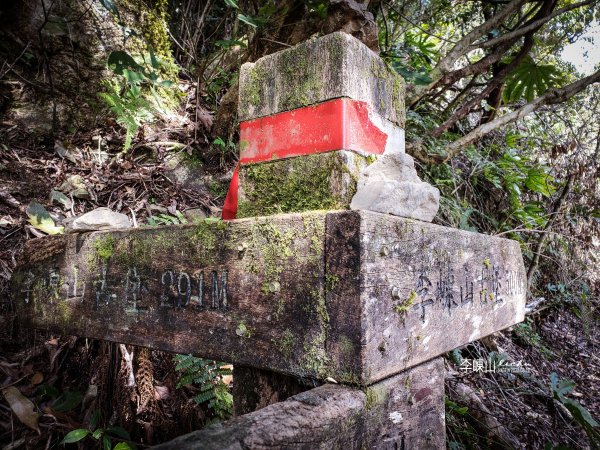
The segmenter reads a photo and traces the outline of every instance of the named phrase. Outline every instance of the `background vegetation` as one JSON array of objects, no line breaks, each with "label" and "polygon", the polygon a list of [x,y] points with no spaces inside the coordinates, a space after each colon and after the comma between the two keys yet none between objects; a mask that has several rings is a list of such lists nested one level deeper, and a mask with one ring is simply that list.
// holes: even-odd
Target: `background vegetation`
[{"label": "background vegetation", "polygon": [[[237,76],[240,65],[321,34],[339,30],[348,31],[376,51],[407,81],[407,151],[415,157],[421,175],[443,192],[437,223],[519,240],[528,270],[530,312],[526,323],[448,354],[447,400],[448,444],[450,448],[597,448],[600,411],[598,293],[600,118],[600,72],[597,67],[584,74],[559,56],[563,48],[599,24],[600,7],[597,1],[547,0],[414,1],[292,0],[31,0],[0,5],[0,274],[3,292],[24,240],[58,231],[64,219],[102,205],[129,214],[137,224],[171,224],[218,215],[237,156]],[[73,338],[42,335],[13,327],[10,300],[5,296],[0,361],[2,386],[15,385],[23,398],[32,400],[41,416],[29,428],[16,420],[5,403],[0,411],[0,441],[34,448],[58,444],[73,429],[86,445],[113,446],[119,442],[156,443],[226,416],[231,404],[221,365],[188,357],[176,359],[162,353]],[[528,369],[519,374],[464,373],[459,370],[464,359],[523,361]],[[27,222],[33,199],[48,212],[46,223]]]}]

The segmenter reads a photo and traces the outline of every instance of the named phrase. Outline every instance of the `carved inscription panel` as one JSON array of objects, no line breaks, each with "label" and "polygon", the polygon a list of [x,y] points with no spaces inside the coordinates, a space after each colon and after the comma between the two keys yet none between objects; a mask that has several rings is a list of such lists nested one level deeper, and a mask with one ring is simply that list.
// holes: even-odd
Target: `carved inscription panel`
[{"label": "carved inscription panel", "polygon": [[151,271],[147,269],[139,269],[135,266],[127,268],[123,274],[110,274],[109,265],[105,263],[82,278],[82,270],[73,265],[70,270],[62,270],[58,267],[35,273],[29,269],[24,275],[20,291],[20,300],[26,304],[31,303],[34,295],[37,300],[54,304],[62,299],[73,300],[82,303],[88,302],[94,311],[113,308],[124,308],[127,313],[134,314],[143,313],[152,308],[179,308],[199,311],[206,309],[225,311],[229,310],[228,293],[228,270],[224,268],[197,271],[189,273],[170,269],[162,271]]},{"label": "carved inscription panel", "polygon": [[14,279],[13,299],[22,324],[63,333],[147,346],[152,348],[183,353],[304,376],[317,376],[321,368],[316,356],[325,355],[324,329],[327,315],[323,308],[324,272],[324,212],[222,222],[213,220],[196,225],[66,235],[31,243],[29,254],[40,255],[21,263]]},{"label": "carved inscription panel", "polygon": [[361,249],[362,271],[361,294],[365,309],[363,318],[369,323],[366,352],[374,362],[371,375],[382,376],[426,360],[517,323],[523,320],[526,291],[526,277],[519,245],[515,241],[438,226],[423,222],[369,213],[362,217]]}]

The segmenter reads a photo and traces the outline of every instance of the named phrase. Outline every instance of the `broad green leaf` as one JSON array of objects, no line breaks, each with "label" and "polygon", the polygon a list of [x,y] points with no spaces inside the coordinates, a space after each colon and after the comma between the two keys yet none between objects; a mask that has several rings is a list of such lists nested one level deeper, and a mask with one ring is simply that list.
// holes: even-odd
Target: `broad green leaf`
[{"label": "broad green leaf", "polygon": [[237,9],[239,8],[236,0],[225,0],[225,4],[230,7]]},{"label": "broad green leaf", "polygon": [[531,102],[535,97],[542,95],[546,90],[560,85],[564,80],[564,75],[557,66],[550,64],[538,64],[531,58],[527,58],[516,67],[507,77],[505,83],[505,89],[503,95],[503,99],[505,103],[513,102],[523,98]]},{"label": "broad green leaf", "polygon": [[79,442],[80,441],[90,434],[90,431],[86,429],[75,429],[67,434],[59,444],[60,445]]},{"label": "broad green leaf", "polygon": [[93,432],[92,437],[97,440],[99,440],[103,435],[105,431],[103,428],[98,428]]},{"label": "broad green leaf", "polygon": [[122,71],[122,75],[124,75],[127,80],[133,85],[135,85],[144,81],[145,77],[143,73],[133,70],[127,69],[123,69]]},{"label": "broad green leaf", "polygon": [[58,398],[54,402],[51,409],[61,412],[67,412],[73,409],[81,403],[83,396],[80,392],[67,390]]},{"label": "broad green leaf", "polygon": [[64,228],[60,226],[56,226],[54,220],[50,216],[46,209],[40,204],[34,200],[32,200],[26,209],[26,213],[29,218],[29,222],[36,228],[50,235],[60,234],[64,232]]},{"label": "broad green leaf", "polygon": [[66,196],[66,195],[59,191],[52,189],[50,193],[50,199],[53,203],[55,201],[62,204],[66,209],[70,209],[73,205],[73,203],[70,198]]},{"label": "broad green leaf", "polygon": [[592,427],[598,427],[599,423],[592,417],[589,411],[578,402],[572,399],[566,399],[565,405],[569,410],[576,418],[580,423],[583,422]]},{"label": "broad green leaf", "polygon": [[160,67],[160,65],[157,59],[156,58],[154,51],[152,47],[149,47],[149,52],[150,56],[151,64],[154,69],[159,69]]},{"label": "broad green leaf", "polygon": [[575,382],[572,380],[562,380],[558,383],[557,387],[557,391],[561,394],[563,395],[567,394],[573,390],[575,386]]},{"label": "broad green leaf", "polygon": [[109,67],[115,66],[113,70],[116,74],[120,75],[124,75],[123,71],[126,69],[136,71],[143,71],[143,67],[137,63],[129,53],[122,51],[112,51],[107,59],[107,63]]}]

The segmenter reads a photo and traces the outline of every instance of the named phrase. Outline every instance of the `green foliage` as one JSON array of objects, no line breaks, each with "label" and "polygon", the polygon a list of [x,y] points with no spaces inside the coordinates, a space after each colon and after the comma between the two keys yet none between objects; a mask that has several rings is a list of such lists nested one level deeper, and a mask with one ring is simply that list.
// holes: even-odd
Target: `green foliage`
[{"label": "green foliage", "polygon": [[275,7],[268,2],[259,8],[258,15],[252,16],[247,15],[240,12],[237,0],[225,0],[225,4],[229,7],[238,10],[237,16],[239,21],[251,27],[252,28],[256,29],[264,25],[267,21],[269,16],[273,11]]},{"label": "green foliage", "polygon": [[198,386],[201,392],[194,397],[194,401],[198,404],[202,404],[206,403],[207,408],[211,411],[218,420],[224,420],[232,416],[233,408],[233,399],[228,387],[223,381],[223,377],[227,375],[231,375],[231,369],[223,367],[224,363],[194,357],[190,355],[175,355],[174,360],[176,364],[176,368],[180,373],[180,378],[177,384],[178,388],[191,384]]},{"label": "green foliage", "polygon": [[54,401],[52,405],[52,409],[59,412],[66,412],[71,411],[79,405],[83,399],[84,395],[80,392],[76,390],[66,390],[59,396]]},{"label": "green foliage", "polygon": [[174,85],[173,81],[161,79],[160,70],[163,65],[150,47],[149,53],[135,60],[129,53],[122,51],[115,51],[110,54],[106,63],[116,76],[110,80],[103,80],[106,91],[98,94],[116,117],[118,123],[125,128],[126,134],[123,151],[127,151],[131,147],[132,141],[140,126],[168,114],[173,107],[173,93],[169,91]]},{"label": "green foliage", "polygon": [[79,442],[90,436],[98,442],[98,448],[105,450],[134,450],[135,446],[131,445],[126,442],[118,442],[113,449],[112,442],[113,439],[120,439],[131,440],[129,433],[123,428],[116,426],[112,426],[107,428],[102,428],[90,429],[80,428],[73,430],[66,435],[59,444],[60,445],[70,444]]},{"label": "green foliage", "polygon": [[404,33],[403,41],[393,46],[390,52],[386,53],[384,57],[401,76],[408,82],[418,85],[428,85],[432,80],[428,73],[439,56],[437,40],[417,29]]},{"label": "green foliage", "polygon": [[550,349],[548,349],[545,345],[541,336],[536,332],[532,326],[532,321],[529,319],[514,326],[514,337],[524,345],[536,347],[545,358],[556,356]]},{"label": "green foliage", "polygon": [[513,102],[523,98],[530,102],[536,97],[541,95],[550,88],[559,86],[564,81],[565,76],[555,64],[538,64],[531,58],[525,58],[507,77],[505,83],[506,87],[503,93],[503,99],[505,103]]},{"label": "green foliage", "polygon": [[582,427],[588,436],[593,449],[600,449],[600,424],[593,418],[588,410],[575,400],[566,396],[575,388],[575,383],[571,380],[559,380],[558,375],[553,372],[550,376],[551,388],[554,399],[564,405],[572,415],[574,420]]},{"label": "green foliage", "polygon": [[549,173],[549,169],[533,161],[527,156],[515,149],[508,148],[497,160],[482,161],[484,178],[497,188],[502,189],[508,194],[508,198],[511,208],[510,214],[514,216],[518,222],[530,228],[536,226],[543,226],[547,221],[541,203],[535,200],[528,200],[525,194],[526,190],[530,192],[540,194],[545,197],[550,197],[555,190],[553,179]]},{"label": "green foliage", "polygon": [[451,414],[457,414],[463,416],[467,414],[468,414],[468,407],[459,405],[455,402],[451,400],[446,396],[445,397],[445,401],[446,411],[450,413]]},{"label": "green foliage", "polygon": [[68,433],[62,440],[59,444],[60,445],[68,444],[77,442],[83,439],[90,434],[90,431],[86,429],[75,429]]},{"label": "green foliage", "polygon": [[180,211],[176,210],[174,215],[160,213],[156,215],[149,216],[147,220],[148,225],[152,226],[171,225],[186,224],[189,222],[185,217]]}]

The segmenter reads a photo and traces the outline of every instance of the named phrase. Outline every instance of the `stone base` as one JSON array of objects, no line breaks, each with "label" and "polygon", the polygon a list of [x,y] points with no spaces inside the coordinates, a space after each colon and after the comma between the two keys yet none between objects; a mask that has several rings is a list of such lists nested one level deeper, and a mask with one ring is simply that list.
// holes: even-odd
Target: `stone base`
[{"label": "stone base", "polygon": [[349,449],[424,449],[445,450],[444,375],[443,358],[437,358],[361,390],[341,385],[327,384],[296,395],[283,402],[279,402],[220,424],[182,436],[152,448],[156,450],[257,449],[276,448],[313,450],[338,448]]},{"label": "stone base", "polygon": [[368,165],[369,157],[362,156],[350,151],[341,150],[332,152],[302,156],[277,160],[265,163],[242,165],[239,170],[238,218],[268,215],[291,212],[299,212],[311,210],[326,210],[347,209],[354,194],[359,173]]}]

